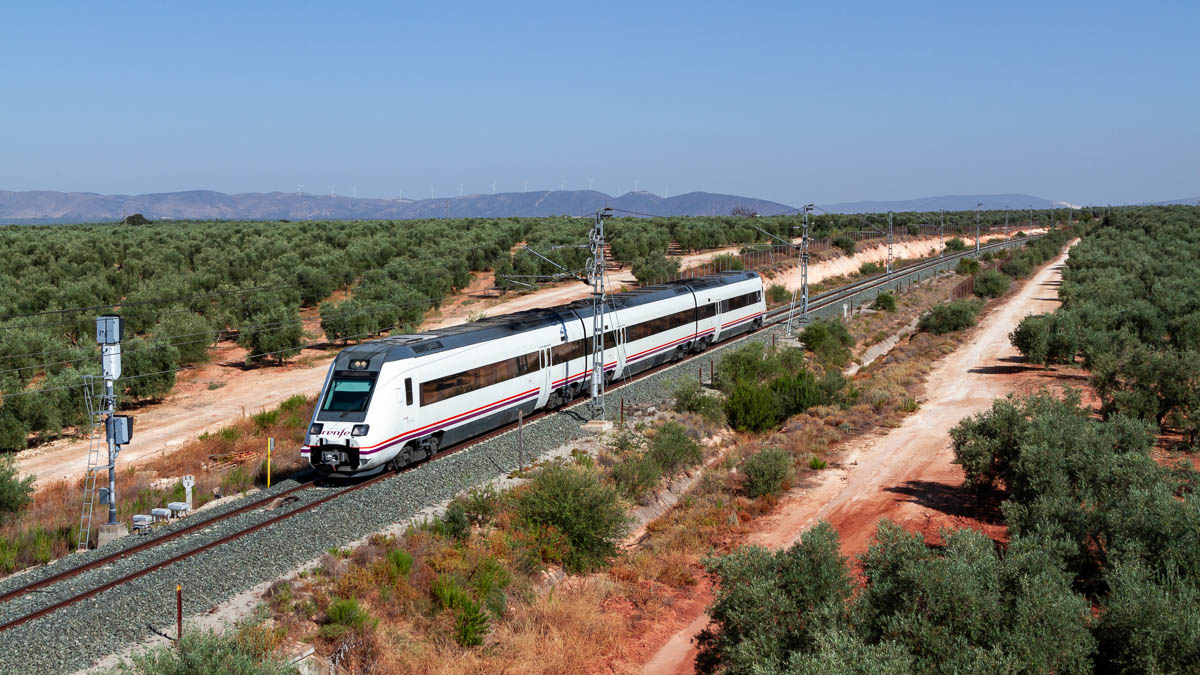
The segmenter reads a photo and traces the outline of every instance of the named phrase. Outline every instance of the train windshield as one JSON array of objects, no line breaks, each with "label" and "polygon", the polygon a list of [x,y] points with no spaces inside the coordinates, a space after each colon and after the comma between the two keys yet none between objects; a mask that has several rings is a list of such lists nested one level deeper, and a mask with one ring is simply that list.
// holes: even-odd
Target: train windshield
[{"label": "train windshield", "polygon": [[375,383],[375,379],[359,378],[334,378],[329,388],[322,407],[322,411],[339,412],[359,412],[365,410]]}]

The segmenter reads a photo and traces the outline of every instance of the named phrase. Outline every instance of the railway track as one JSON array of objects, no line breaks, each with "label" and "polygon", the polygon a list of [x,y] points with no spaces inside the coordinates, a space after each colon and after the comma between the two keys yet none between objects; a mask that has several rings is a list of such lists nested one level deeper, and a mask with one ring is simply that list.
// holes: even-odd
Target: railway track
[{"label": "railway track", "polygon": [[[0,632],[16,627],[188,558],[231,542],[318,507],[346,494],[362,490],[393,477],[395,473],[385,472],[355,484],[332,492],[324,496],[220,537],[91,587],[83,591],[45,605],[1,624]],[[196,522],[146,541],[0,594],[0,605],[25,595],[51,587],[60,582],[103,567],[122,559],[148,551],[187,535],[201,532],[222,521],[266,507],[272,501],[296,494],[315,487],[315,481],[308,481],[299,485],[240,506],[230,511]],[[903,278],[975,254],[969,250],[913,264],[892,272],[874,276],[813,296],[808,304],[810,312],[819,311],[865,291],[890,284]],[[440,452],[428,461],[435,461],[516,429],[518,424],[514,423],[493,430]],[[673,362],[668,362],[613,383],[608,390],[617,389],[704,355],[694,354]],[[787,305],[766,312],[761,327],[739,337],[735,341],[772,328],[786,320],[791,311]],[[1025,243],[1035,237],[984,245],[982,251],[997,250],[1015,242]],[[542,410],[527,417],[524,421],[530,423],[560,410]],[[568,410],[587,403],[585,398],[564,406],[561,410]],[[426,461],[403,468],[399,473],[411,471]]]}]

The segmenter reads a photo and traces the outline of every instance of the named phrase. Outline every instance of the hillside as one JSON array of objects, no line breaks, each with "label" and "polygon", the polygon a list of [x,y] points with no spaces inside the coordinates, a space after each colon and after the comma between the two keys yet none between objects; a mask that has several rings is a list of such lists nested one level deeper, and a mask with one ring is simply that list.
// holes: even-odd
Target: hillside
[{"label": "hillside", "polygon": [[393,219],[505,217],[538,217],[558,215],[587,215],[605,206],[655,215],[674,216],[728,215],[734,208],[743,207],[768,216],[791,210],[790,206],[754,198],[703,192],[695,192],[664,198],[646,191],[632,192],[616,197],[589,190],[515,192],[413,200],[359,198],[277,192],[229,194],[205,190],[137,195],[104,195],[93,193],[42,191],[0,191],[0,218],[16,222],[71,222],[116,220],[128,214],[140,213],[151,219],[237,220],[314,219]]},{"label": "hillside", "polygon": [[882,213],[890,211],[901,212],[929,212],[941,210],[952,211],[974,210],[980,201],[984,210],[1000,210],[1006,208],[1017,210],[1032,208],[1036,210],[1062,208],[1068,204],[1062,201],[1053,201],[1025,194],[993,194],[991,195],[949,195],[903,200],[844,202],[820,207],[831,213]]}]

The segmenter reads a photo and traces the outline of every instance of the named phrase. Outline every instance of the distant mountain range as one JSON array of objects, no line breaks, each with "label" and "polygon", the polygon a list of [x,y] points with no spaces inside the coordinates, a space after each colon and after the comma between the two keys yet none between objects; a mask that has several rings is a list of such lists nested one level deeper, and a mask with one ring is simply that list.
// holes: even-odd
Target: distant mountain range
[{"label": "distant mountain range", "polygon": [[[666,198],[644,191],[629,192],[615,197],[593,190],[515,192],[413,200],[360,198],[277,192],[229,194],[205,190],[135,195],[104,195],[93,193],[45,191],[0,191],[0,221],[8,223],[54,223],[114,221],[137,212],[151,219],[243,220],[483,218],[585,215],[609,205],[620,215],[690,216],[727,215],[739,207],[767,216],[796,210],[790,205],[754,198],[697,191]],[[972,210],[981,201],[984,209],[1040,209],[1061,208],[1069,204],[1023,194],[951,195],[907,200],[846,202],[819,206],[824,211],[835,213]],[[1196,203],[1190,198],[1166,203]]]},{"label": "distant mountain range", "polygon": [[765,200],[721,194],[694,192],[666,198],[644,191],[632,192],[616,197],[592,190],[516,192],[414,200],[357,198],[276,192],[231,194],[202,190],[138,195],[108,195],[46,191],[0,191],[0,218],[12,222],[72,222],[116,220],[137,212],[150,219],[261,220],[290,219],[383,219],[536,217],[558,215],[587,215],[607,206],[624,211],[652,215],[675,216],[727,215],[735,208],[745,208],[763,215],[773,215],[792,210],[789,206]]},{"label": "distant mountain range", "polygon": [[832,213],[882,213],[890,211],[901,212],[910,211],[921,212],[974,210],[979,203],[984,210],[998,210],[1006,208],[1017,210],[1032,208],[1037,210],[1078,206],[1061,201],[1053,201],[1038,197],[1021,194],[994,194],[990,195],[950,195],[893,201],[872,201],[846,202],[820,207]]}]

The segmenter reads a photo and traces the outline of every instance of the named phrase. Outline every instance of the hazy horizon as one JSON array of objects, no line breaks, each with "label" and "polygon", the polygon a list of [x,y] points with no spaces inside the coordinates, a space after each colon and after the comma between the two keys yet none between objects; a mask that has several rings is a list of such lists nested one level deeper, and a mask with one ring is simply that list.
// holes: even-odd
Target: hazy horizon
[{"label": "hazy horizon", "polygon": [[674,3],[570,7],[541,2],[512,9],[487,5],[301,7],[288,4],[173,6],[24,5],[9,9],[0,49],[8,75],[0,121],[9,131],[0,168],[0,188],[130,195],[205,189],[229,193],[281,191],[381,198],[422,198],[498,192],[591,188],[616,196],[637,188],[660,195],[699,191],[747,196],[789,204],[903,200],[942,195],[1022,193],[1082,204],[1154,202],[1200,196],[1200,132],[1192,117],[1200,98],[1195,75],[1200,62],[1189,33],[1200,17],[1195,4],[1020,3],[982,7],[939,2],[922,11],[886,4],[851,9],[762,2],[747,9]]}]

